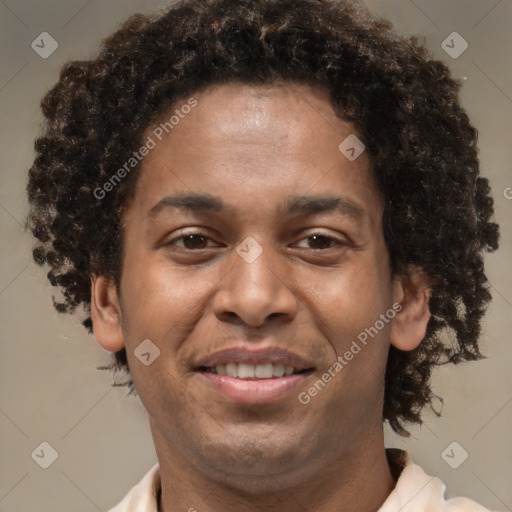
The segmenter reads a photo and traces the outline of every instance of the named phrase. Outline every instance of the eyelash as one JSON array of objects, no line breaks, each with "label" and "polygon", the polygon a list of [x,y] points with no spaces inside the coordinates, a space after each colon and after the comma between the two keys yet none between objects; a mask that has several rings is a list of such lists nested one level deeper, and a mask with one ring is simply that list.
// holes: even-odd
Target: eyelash
[{"label": "eyelash", "polygon": [[[321,232],[315,232],[301,239],[301,241],[309,239],[315,236],[320,236],[330,241],[331,242],[335,242],[335,246],[330,247],[322,249],[308,249],[314,251],[322,251],[326,250],[331,249],[336,246],[343,246],[348,244],[339,239]],[[190,236],[200,236],[209,240],[213,240],[205,233],[200,231],[191,232],[185,233],[173,239],[164,245],[168,246],[175,245],[175,242],[183,239]],[[193,252],[197,252],[201,250],[211,249],[211,247],[196,249],[189,249],[180,246],[180,248]]]}]

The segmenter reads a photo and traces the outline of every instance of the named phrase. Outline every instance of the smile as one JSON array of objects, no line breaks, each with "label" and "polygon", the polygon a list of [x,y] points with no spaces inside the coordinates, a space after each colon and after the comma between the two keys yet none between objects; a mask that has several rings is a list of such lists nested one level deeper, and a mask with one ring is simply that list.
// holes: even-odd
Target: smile
[{"label": "smile", "polygon": [[291,366],[286,366],[279,364],[268,363],[256,365],[252,364],[236,363],[231,363],[219,365],[214,367],[206,368],[206,371],[220,375],[225,375],[229,377],[243,379],[269,379],[282,377],[303,372],[305,370],[299,370]]},{"label": "smile", "polygon": [[293,392],[298,393],[306,378],[314,372],[313,364],[311,359],[281,347],[269,345],[263,346],[255,346],[245,341],[239,341],[236,345],[210,354],[195,361],[194,370],[206,386],[209,392],[220,397],[224,401],[240,404],[261,404],[279,401],[293,396]]},{"label": "smile", "polygon": [[297,393],[306,378],[312,373],[313,369],[295,371],[293,367],[276,364],[263,364],[255,365],[230,363],[226,365],[219,365],[214,368],[205,368],[199,372],[209,389],[219,395],[225,400],[239,404],[263,404],[275,402],[285,399],[293,394],[293,390]]}]

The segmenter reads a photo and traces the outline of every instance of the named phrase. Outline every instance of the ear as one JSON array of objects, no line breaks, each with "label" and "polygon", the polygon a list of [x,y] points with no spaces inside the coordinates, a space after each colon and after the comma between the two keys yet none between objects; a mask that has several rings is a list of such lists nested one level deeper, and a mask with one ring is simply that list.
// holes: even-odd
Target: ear
[{"label": "ear", "polygon": [[93,330],[95,338],[100,345],[107,350],[113,352],[120,350],[124,347],[124,338],[121,326],[121,310],[116,288],[114,282],[104,276],[93,276],[91,279],[91,316],[93,324]]},{"label": "ear", "polygon": [[394,303],[400,303],[401,309],[391,321],[391,327],[390,342],[396,348],[403,351],[409,351],[417,348],[425,336],[428,322],[431,316],[429,308],[429,302],[431,295],[431,287],[433,280],[416,267],[412,266],[407,268],[406,272],[394,277],[393,290],[393,295]]}]

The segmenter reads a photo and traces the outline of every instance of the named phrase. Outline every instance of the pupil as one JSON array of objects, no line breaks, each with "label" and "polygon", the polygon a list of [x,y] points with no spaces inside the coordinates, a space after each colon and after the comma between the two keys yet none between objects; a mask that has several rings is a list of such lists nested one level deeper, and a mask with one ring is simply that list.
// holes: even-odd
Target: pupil
[{"label": "pupil", "polygon": [[[193,235],[188,235],[184,237],[183,241],[186,248],[192,249],[194,248],[198,248],[198,244],[199,245],[201,245],[201,239],[204,243],[205,238],[204,236],[195,234],[191,234]],[[199,240],[199,244],[198,243],[198,238]]]},{"label": "pupil", "polygon": [[[318,241],[320,241],[320,243],[319,245],[326,247],[327,247],[330,245],[330,241],[328,237],[321,235],[314,235],[308,238],[313,241],[313,245],[314,244],[316,243],[318,246]],[[324,242],[322,245],[322,241]]]}]

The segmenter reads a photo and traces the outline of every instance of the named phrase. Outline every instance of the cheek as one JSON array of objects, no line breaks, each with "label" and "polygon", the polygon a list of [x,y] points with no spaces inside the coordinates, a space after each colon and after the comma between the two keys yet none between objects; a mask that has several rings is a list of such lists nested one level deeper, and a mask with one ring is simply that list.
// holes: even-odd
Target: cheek
[{"label": "cheek", "polygon": [[365,262],[362,257],[357,263],[348,265],[336,273],[326,274],[319,284],[318,275],[302,274],[303,281],[317,282],[317,286],[308,286],[308,302],[314,306],[316,315],[321,320],[319,325],[328,330],[329,338],[341,348],[355,338],[366,328],[373,326],[380,316],[390,308],[392,293],[390,280],[387,269],[374,260]]},{"label": "cheek", "polygon": [[[128,360],[135,387],[142,402],[152,417],[157,417],[162,409],[169,410],[183,409],[187,399],[183,394],[183,382],[177,382],[177,377],[183,373],[180,364],[181,358],[176,355],[184,341],[188,339],[198,323],[204,307],[204,298],[208,296],[208,290],[211,285],[208,279],[194,277],[193,271],[178,271],[165,261],[152,260],[144,254],[139,255],[132,253],[126,264],[122,279],[121,302],[123,317],[123,327]],[[150,340],[153,345],[149,345],[151,362],[147,365],[136,355],[142,353],[138,348],[144,340]],[[170,423],[174,421],[174,413],[165,419]],[[154,359],[152,354],[158,354]]]},{"label": "cheek", "polygon": [[142,254],[138,257],[134,252],[126,261],[125,270],[122,280],[121,299],[127,346],[135,344],[146,338],[153,340],[158,346],[163,345],[173,350],[173,340],[184,339],[179,334],[191,329],[201,313],[202,304],[214,282],[206,278],[197,278],[196,271],[173,268],[164,258],[157,258]]},{"label": "cheek", "polygon": [[390,282],[386,271],[376,262],[366,265],[357,265],[323,281],[323,286],[310,296],[315,308],[313,312],[319,329],[331,346],[328,367],[322,368],[320,379],[327,373],[334,376],[316,406],[324,411],[326,403],[337,405],[326,408],[324,425],[332,425],[332,421],[346,421],[347,411],[352,419],[358,417],[363,418],[374,413],[382,398],[384,375],[389,347],[389,339],[392,315],[388,315],[385,322],[380,318],[392,307]]}]

